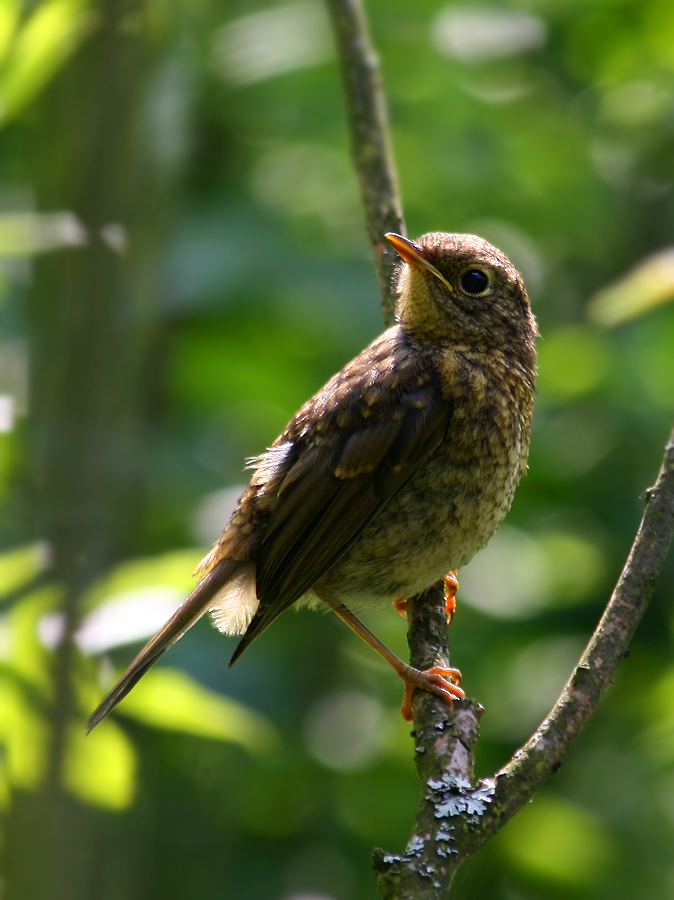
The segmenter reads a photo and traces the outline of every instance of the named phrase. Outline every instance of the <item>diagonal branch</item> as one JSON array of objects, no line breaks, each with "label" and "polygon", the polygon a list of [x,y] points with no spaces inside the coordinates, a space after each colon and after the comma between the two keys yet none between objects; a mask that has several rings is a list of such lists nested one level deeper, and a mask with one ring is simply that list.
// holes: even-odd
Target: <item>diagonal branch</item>
[{"label": "diagonal branch", "polygon": [[646,506],[639,529],[618,582],[603,615],[576,668],[554,708],[527,743],[496,776],[497,784],[493,802],[483,824],[489,835],[500,828],[532,795],[554,768],[570,745],[580,732],[609,685],[620,661],[627,653],[630,641],[653,593],[674,535],[674,429],[665,447],[665,454],[655,485],[646,492]]},{"label": "diagonal branch", "polygon": [[[391,900],[445,899],[455,873],[462,862],[483,846],[540,788],[584,726],[609,685],[653,593],[674,535],[674,431],[671,433],[656,483],[647,493],[647,502],[641,523],[618,583],[601,619],[569,681],[551,712],[527,743],[495,777],[474,785],[473,750],[477,737],[479,707],[473,700],[457,704],[449,713],[436,698],[420,693],[415,709],[417,767],[426,786],[407,849],[401,856],[389,856],[378,850],[375,856],[382,896]],[[433,604],[438,616],[439,604],[423,595],[415,603]]]}]

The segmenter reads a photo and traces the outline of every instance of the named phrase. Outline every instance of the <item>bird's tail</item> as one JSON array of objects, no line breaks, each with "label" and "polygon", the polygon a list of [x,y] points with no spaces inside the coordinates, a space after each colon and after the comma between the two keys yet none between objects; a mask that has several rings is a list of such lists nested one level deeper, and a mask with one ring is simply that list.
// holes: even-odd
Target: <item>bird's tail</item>
[{"label": "bird's tail", "polygon": [[167,650],[207,611],[213,598],[226,582],[230,580],[241,563],[228,557],[218,562],[199,583],[161,630],[148,642],[89,718],[86,729],[87,734],[107,716],[163,654]]}]

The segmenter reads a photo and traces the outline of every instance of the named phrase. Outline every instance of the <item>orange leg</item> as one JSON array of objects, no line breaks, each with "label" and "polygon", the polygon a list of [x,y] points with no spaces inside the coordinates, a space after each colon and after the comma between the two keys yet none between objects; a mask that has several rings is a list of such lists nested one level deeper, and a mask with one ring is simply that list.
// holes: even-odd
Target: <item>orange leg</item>
[{"label": "orange leg", "polygon": [[459,685],[461,674],[458,669],[438,666],[434,666],[426,670],[417,669],[405,663],[376,638],[343,603],[316,591],[320,597],[344,623],[390,664],[393,669],[404,681],[405,689],[401,712],[402,717],[408,721],[412,721],[412,703],[414,691],[419,688],[435,694],[449,702],[466,697]]}]

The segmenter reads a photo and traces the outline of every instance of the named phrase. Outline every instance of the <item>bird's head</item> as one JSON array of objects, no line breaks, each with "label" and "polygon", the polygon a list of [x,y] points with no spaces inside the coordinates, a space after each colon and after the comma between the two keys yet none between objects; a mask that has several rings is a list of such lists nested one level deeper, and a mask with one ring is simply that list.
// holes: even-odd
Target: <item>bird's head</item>
[{"label": "bird's head", "polygon": [[473,235],[431,232],[414,241],[390,232],[386,237],[403,260],[396,273],[394,283],[398,296],[396,319],[411,339],[422,344],[454,344],[484,349],[497,348],[518,354],[526,347],[535,355],[534,340],[538,333],[522,277],[508,258],[485,240]]}]

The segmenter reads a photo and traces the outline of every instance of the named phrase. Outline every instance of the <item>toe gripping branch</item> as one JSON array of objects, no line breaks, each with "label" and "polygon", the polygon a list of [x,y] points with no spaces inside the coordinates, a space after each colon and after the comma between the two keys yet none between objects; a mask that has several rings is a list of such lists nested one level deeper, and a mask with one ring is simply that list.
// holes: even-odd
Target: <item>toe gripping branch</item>
[{"label": "toe gripping branch", "polygon": [[[387,661],[404,682],[405,686],[401,714],[405,720],[411,721],[413,717],[413,700],[415,691],[420,688],[450,702],[456,699],[463,699],[466,695],[460,687],[461,674],[459,669],[436,665],[423,670],[407,664],[398,657],[367,629],[353,613],[339,601],[322,591],[320,597],[342,621],[383,658]],[[443,579],[446,616],[449,625],[456,609],[456,602],[455,598],[458,586],[455,569]],[[399,598],[394,601],[394,608],[407,619],[407,598]]]},{"label": "toe gripping branch", "polygon": [[[457,575],[459,570],[453,569],[442,579],[444,593],[445,609],[448,626],[452,622],[457,606],[456,596],[459,585]],[[403,618],[407,619],[407,598],[403,596],[395,599],[392,604],[396,610]]]}]

